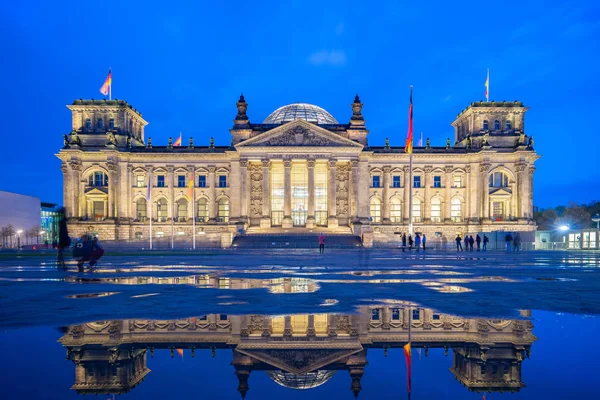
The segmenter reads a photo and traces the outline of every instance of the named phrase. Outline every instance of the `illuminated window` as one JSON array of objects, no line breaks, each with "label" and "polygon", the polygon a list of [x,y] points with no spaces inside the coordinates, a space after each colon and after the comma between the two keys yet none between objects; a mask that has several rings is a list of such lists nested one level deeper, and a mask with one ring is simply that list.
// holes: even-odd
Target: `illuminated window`
[{"label": "illuminated window", "polygon": [[315,184],[314,182],[315,190],[315,213],[316,225],[324,226],[327,225],[328,211],[328,205],[327,203],[328,199],[327,195],[328,183],[327,168],[326,164],[317,164],[315,168]]},{"label": "illuminated window", "polygon": [[451,204],[451,220],[454,222],[460,222],[462,218],[462,204],[459,198],[453,198]]},{"label": "illuminated window", "polygon": [[508,177],[505,173],[501,172],[495,172],[489,176],[489,187],[508,187]]},{"label": "illuminated window", "polygon": [[284,215],[284,166],[280,163],[271,163],[271,222],[273,226],[281,226]]},{"label": "illuminated window", "polygon": [[176,220],[179,222],[184,222],[187,220],[188,212],[188,203],[186,199],[182,198],[177,201],[176,206]]},{"label": "illuminated window", "polygon": [[380,223],[381,221],[381,202],[378,198],[374,197],[371,199],[370,206],[370,211],[371,221],[375,223]]},{"label": "illuminated window", "polygon": [[390,218],[391,222],[396,223],[401,223],[402,221],[402,215],[401,204],[400,200],[396,198],[392,198],[390,202]]},{"label": "illuminated window", "polygon": [[145,220],[147,216],[147,202],[145,198],[139,198],[136,202],[136,215],[138,220],[141,221],[145,221]]},{"label": "illuminated window", "polygon": [[197,203],[197,213],[198,221],[201,222],[207,222],[209,217],[208,208],[208,202],[206,198],[200,198]]},{"label": "illuminated window", "polygon": [[218,202],[218,208],[217,221],[220,222],[229,222],[229,202],[227,198],[221,198]]},{"label": "illuminated window", "polygon": [[459,175],[454,175],[453,178],[453,187],[458,188],[462,187],[462,177]]},{"label": "illuminated window", "polygon": [[413,201],[412,207],[413,211],[412,216],[413,222],[421,222],[421,202],[418,198],[414,198]]},{"label": "illuminated window", "polygon": [[157,218],[158,222],[164,222],[167,220],[168,214],[168,204],[166,198],[162,198],[157,201]]},{"label": "illuminated window", "polygon": [[95,172],[89,176],[89,186],[102,187],[104,187],[108,186],[108,175],[102,172]]},{"label": "illuminated window", "polygon": [[441,200],[438,198],[433,198],[431,201],[431,221],[434,222],[441,222]]},{"label": "illuminated window", "polygon": [[141,187],[145,187],[145,176],[143,175],[136,175],[136,187],[141,188]]}]

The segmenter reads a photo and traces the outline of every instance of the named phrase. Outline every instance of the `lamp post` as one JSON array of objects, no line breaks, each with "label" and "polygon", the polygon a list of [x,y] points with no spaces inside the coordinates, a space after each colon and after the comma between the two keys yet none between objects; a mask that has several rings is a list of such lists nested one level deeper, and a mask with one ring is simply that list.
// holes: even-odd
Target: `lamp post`
[{"label": "lamp post", "polygon": [[20,243],[21,235],[23,231],[21,230],[17,230],[17,248],[20,249],[21,245]]},{"label": "lamp post", "polygon": [[597,225],[597,230],[600,230],[600,214],[596,214],[592,217],[592,221],[596,223]]}]

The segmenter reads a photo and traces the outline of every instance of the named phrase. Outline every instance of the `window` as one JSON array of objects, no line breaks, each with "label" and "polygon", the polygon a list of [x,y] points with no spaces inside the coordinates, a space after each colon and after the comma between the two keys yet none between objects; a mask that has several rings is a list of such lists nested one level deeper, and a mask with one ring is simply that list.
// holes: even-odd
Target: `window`
[{"label": "window", "polygon": [[454,222],[460,222],[462,218],[462,204],[460,199],[458,198],[453,198],[451,204],[451,220]]},{"label": "window", "polygon": [[371,221],[375,223],[380,223],[381,221],[381,202],[378,198],[374,197],[371,199],[370,206],[370,211]]},{"label": "window", "polygon": [[157,203],[157,218],[158,222],[166,222],[168,215],[168,206],[167,201],[165,198],[161,198]]},{"label": "window", "polygon": [[177,178],[177,187],[185,187],[186,185],[185,175],[178,175]]},{"label": "window", "polygon": [[489,180],[489,187],[508,187],[508,177],[505,173],[501,172],[495,172],[490,175]]},{"label": "window", "polygon": [[438,321],[442,318],[440,318],[440,314],[433,314],[432,316],[432,320],[437,321]]},{"label": "window", "polygon": [[511,130],[511,122],[512,121],[508,120],[505,123],[505,129],[507,130]]},{"label": "window", "polygon": [[316,164],[314,175],[315,212],[316,225],[321,226],[327,225],[328,211],[328,205],[327,203],[328,199],[327,195],[328,183],[328,172],[326,164]]},{"label": "window", "polygon": [[229,220],[229,202],[227,198],[221,198],[218,202],[218,210],[217,221],[220,222],[228,222]]},{"label": "window", "polygon": [[487,120],[484,120],[483,123],[483,130],[487,130],[489,129],[489,125]]},{"label": "window", "polygon": [[421,176],[414,176],[413,179],[413,187],[416,188],[420,188],[421,186]]},{"label": "window", "polygon": [[187,208],[188,204],[187,200],[183,198],[182,198],[177,201],[176,206],[176,213],[175,217],[178,222],[184,222],[187,220],[188,212]]},{"label": "window", "polygon": [[208,207],[208,202],[206,198],[200,198],[197,203],[197,218],[198,222],[207,222],[209,218]]},{"label": "window", "polygon": [[400,182],[400,176],[396,175],[394,176],[393,177],[393,188],[399,188],[401,187]]},{"label": "window", "polygon": [[400,319],[400,308],[392,308],[392,320],[397,321],[401,320]]},{"label": "window", "polygon": [[[281,163],[271,163],[271,210],[272,226],[281,226],[284,215],[284,165]],[[315,187],[315,196],[317,196],[317,190]],[[318,193],[323,194],[320,190]]]},{"label": "window", "polygon": [[91,119],[89,118],[87,118],[85,122],[85,128],[89,130],[91,129]]},{"label": "window", "polygon": [[390,218],[391,222],[396,223],[401,223],[402,221],[401,203],[399,199],[395,198],[392,198],[390,204]]},{"label": "window", "polygon": [[136,202],[136,216],[138,221],[145,221],[147,216],[147,203],[145,198],[139,198]]},{"label": "window", "polygon": [[157,178],[157,187],[165,187],[165,176],[163,175],[158,175]]},{"label": "window", "polygon": [[109,121],[109,127],[110,129],[114,129],[115,127],[114,119],[112,117]]},{"label": "window", "polygon": [[371,310],[371,320],[375,321],[379,321],[380,319],[380,309],[378,308],[376,308]]},{"label": "window", "polygon": [[434,176],[433,187],[436,188],[441,188],[441,176]]},{"label": "window", "polygon": [[501,220],[504,216],[504,203],[502,202],[493,202],[492,205],[492,214],[494,219],[497,220]]},{"label": "window", "polygon": [[434,222],[441,222],[441,200],[438,198],[433,198],[431,201],[431,221]]},{"label": "window", "polygon": [[460,175],[454,175],[453,178],[453,187],[458,188],[462,187],[462,179]]},{"label": "window", "polygon": [[412,320],[420,320],[420,311],[419,309],[416,309],[412,310]]},{"label": "window", "polygon": [[494,123],[494,130],[500,130],[500,122],[497,120],[495,120]]},{"label": "window", "polygon": [[102,172],[95,172],[89,176],[89,186],[100,187],[104,187],[108,186],[108,175]]},{"label": "window", "polygon": [[224,188],[227,187],[227,176],[225,175],[219,175],[219,186],[220,188]]},{"label": "window", "polygon": [[228,319],[227,315],[225,314],[219,314],[219,320],[222,321],[227,321]]},{"label": "window", "polygon": [[413,218],[413,222],[421,222],[421,202],[419,199],[415,198],[414,197],[412,206],[413,210],[412,216]]},{"label": "window", "polygon": [[202,175],[198,177],[198,187],[203,188],[207,187],[206,186],[206,176],[204,175]]},{"label": "window", "polygon": [[376,175],[375,174],[372,178],[372,187],[375,188],[379,188],[380,186],[380,176]]},{"label": "window", "polygon": [[97,124],[97,128],[99,129],[103,129],[103,121],[101,117],[99,120],[98,118]]},{"label": "window", "polygon": [[141,188],[145,186],[144,184],[145,179],[144,175],[136,175],[136,187]]}]

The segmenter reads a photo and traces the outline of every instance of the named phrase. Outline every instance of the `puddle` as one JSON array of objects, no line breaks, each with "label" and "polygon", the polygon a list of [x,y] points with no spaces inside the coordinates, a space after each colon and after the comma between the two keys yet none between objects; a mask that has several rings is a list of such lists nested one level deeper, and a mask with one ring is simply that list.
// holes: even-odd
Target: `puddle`
[{"label": "puddle", "polygon": [[92,293],[78,294],[66,296],[67,298],[74,299],[79,299],[94,298],[105,297],[121,293],[119,292],[103,292],[99,293]]}]

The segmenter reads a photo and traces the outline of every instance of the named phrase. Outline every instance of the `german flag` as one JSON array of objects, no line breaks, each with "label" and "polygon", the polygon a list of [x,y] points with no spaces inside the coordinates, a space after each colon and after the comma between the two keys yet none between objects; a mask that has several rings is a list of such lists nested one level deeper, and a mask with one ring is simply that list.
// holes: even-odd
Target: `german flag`
[{"label": "german flag", "polygon": [[410,100],[409,111],[408,132],[404,152],[410,154],[413,152],[413,111],[412,90],[412,86],[411,84],[410,91]]},{"label": "german flag", "polygon": [[104,83],[100,89],[100,92],[104,95],[109,95],[110,90],[112,83],[112,72],[110,68],[106,79]]},{"label": "german flag", "polygon": [[176,146],[181,146],[182,142],[181,132],[180,135],[176,140],[173,146],[178,147]]}]

